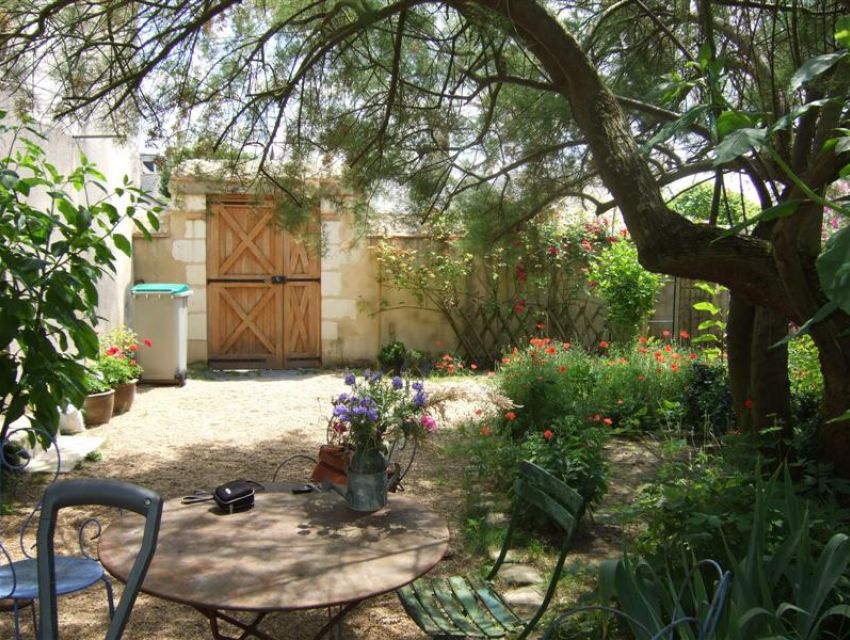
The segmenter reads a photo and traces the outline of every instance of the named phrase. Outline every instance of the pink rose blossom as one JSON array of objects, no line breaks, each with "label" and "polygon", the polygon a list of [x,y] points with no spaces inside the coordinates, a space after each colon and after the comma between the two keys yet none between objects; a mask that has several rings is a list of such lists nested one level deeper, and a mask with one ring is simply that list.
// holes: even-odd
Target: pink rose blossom
[{"label": "pink rose blossom", "polygon": [[420,423],[430,434],[436,431],[438,427],[436,420],[430,415],[425,414],[420,417]]}]

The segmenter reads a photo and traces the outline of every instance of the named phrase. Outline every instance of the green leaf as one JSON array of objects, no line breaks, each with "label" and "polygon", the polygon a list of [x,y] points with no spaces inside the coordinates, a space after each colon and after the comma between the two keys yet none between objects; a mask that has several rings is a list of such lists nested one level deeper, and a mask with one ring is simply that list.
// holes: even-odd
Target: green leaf
[{"label": "green leaf", "polygon": [[667,140],[681,130],[686,130],[690,128],[709,112],[710,108],[708,105],[701,105],[691,109],[683,114],[680,118],[663,126],[653,137],[642,146],[642,151],[645,153],[649,151],[656,145]]},{"label": "green leaf", "polygon": [[827,297],[846,313],[850,313],[850,227],[845,227],[830,238],[825,249],[816,260],[816,267],[821,285]]},{"label": "green leaf", "polygon": [[718,137],[721,140],[734,131],[745,128],[753,128],[757,123],[757,119],[745,112],[737,111],[725,111],[718,116],[716,122],[716,126]]},{"label": "green leaf", "polygon": [[844,413],[831,419],[827,420],[827,423],[831,423],[838,422],[846,420],[850,420],[850,410],[849,410]]},{"label": "green leaf", "polygon": [[115,233],[112,238],[117,248],[129,257],[132,255],[132,247],[131,243],[125,235]]},{"label": "green leaf", "polygon": [[721,309],[716,305],[708,301],[702,301],[694,304],[693,307],[695,310],[708,312],[713,315],[720,313]]},{"label": "green leaf", "polygon": [[769,128],[773,132],[790,127],[796,119],[805,114],[810,110],[819,108],[835,100],[826,98],[809,102],[787,114],[781,117]]},{"label": "green leaf", "polygon": [[835,150],[835,154],[844,153],[850,151],[850,136],[845,135],[845,136],[836,139]]},{"label": "green leaf", "polygon": [[837,20],[836,24],[835,41],[850,50],[850,16],[843,16]]},{"label": "green leaf", "polygon": [[733,131],[715,148],[715,159],[713,163],[714,166],[719,166],[730,162],[738,157],[747,153],[752,149],[761,147],[767,139],[767,129],[744,128]]},{"label": "green leaf", "polygon": [[850,163],[848,163],[848,164],[841,168],[839,172],[839,177],[844,178],[850,177]]},{"label": "green leaf", "polygon": [[832,67],[842,58],[847,54],[840,52],[820,55],[809,59],[801,65],[793,75],[791,79],[789,87],[790,91],[795,91],[800,88],[803,84],[820,75]]}]

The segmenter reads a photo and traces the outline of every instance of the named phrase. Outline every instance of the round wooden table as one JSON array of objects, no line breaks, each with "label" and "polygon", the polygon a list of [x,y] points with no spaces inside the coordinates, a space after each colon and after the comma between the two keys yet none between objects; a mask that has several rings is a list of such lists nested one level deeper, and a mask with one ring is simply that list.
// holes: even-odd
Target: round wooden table
[{"label": "round wooden table", "polygon": [[[179,498],[165,502],[156,551],[141,590],[161,598],[193,606],[209,618],[214,638],[225,638],[218,629],[218,621],[224,620],[259,638],[272,638],[256,627],[267,612],[345,606],[316,637],[321,636],[350,609],[364,599],[395,590],[429,571],[445,554],[449,537],[446,519],[405,496],[391,495],[387,506],[376,513],[360,513],[349,509],[343,499],[334,493],[293,494],[283,491],[258,492],[253,510],[224,515],[210,502],[183,505]],[[141,540],[143,519],[129,512],[115,520],[104,532],[98,546],[101,563],[114,577],[125,582]],[[228,610],[259,612],[254,622],[246,625],[223,613]]]}]

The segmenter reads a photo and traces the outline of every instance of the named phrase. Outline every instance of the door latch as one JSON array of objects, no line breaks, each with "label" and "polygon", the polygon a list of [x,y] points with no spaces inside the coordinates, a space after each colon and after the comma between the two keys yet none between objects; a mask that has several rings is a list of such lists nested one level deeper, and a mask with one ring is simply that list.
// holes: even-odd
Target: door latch
[{"label": "door latch", "polygon": [[272,276],[271,277],[271,283],[274,284],[285,284],[288,278],[284,275],[274,275]]}]

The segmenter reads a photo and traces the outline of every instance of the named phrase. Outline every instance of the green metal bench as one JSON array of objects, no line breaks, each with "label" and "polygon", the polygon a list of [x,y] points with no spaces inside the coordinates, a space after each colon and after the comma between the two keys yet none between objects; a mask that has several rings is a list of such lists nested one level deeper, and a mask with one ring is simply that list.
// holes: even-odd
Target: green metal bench
[{"label": "green metal bench", "polygon": [[[456,576],[448,578],[421,578],[397,591],[402,604],[408,614],[426,634],[435,638],[490,638],[515,637],[521,640],[527,637],[546,610],[553,596],[571,545],[571,540],[584,511],[585,503],[577,492],[541,468],[529,462],[522,462],[515,490],[515,499],[510,523],[499,555],[493,567],[485,579],[469,576]],[[530,505],[536,507],[562,532],[561,550],[542,603],[530,619],[526,622],[510,608],[492,584],[510,549],[521,509]]]}]

